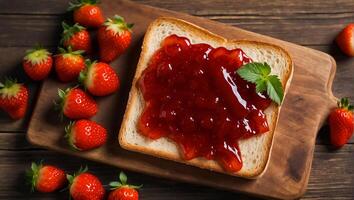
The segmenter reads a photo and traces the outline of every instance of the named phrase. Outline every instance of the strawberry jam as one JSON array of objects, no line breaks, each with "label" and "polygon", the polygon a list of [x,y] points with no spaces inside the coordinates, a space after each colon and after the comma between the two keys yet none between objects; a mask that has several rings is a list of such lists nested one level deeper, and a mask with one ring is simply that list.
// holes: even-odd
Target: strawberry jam
[{"label": "strawberry jam", "polygon": [[214,48],[207,44],[193,44],[186,38],[172,35],[165,38],[160,47],[154,54],[139,80],[138,85],[145,101],[145,106],[138,123],[138,128],[141,134],[152,139],[157,139],[161,137],[167,137],[179,145],[184,159],[188,160],[198,157],[215,160],[226,170],[232,172],[239,171],[242,167],[241,153],[237,141],[270,131],[263,111],[272,103],[268,97],[260,93],[256,93],[255,85],[240,78],[236,72],[241,66],[253,61],[240,49],[228,50],[224,47]]}]

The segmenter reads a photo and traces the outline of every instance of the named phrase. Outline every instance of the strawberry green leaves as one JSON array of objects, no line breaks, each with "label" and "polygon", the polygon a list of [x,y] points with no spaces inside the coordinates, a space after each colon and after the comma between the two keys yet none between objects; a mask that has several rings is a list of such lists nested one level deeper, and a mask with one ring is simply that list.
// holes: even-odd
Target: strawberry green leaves
[{"label": "strawberry green leaves", "polygon": [[266,63],[261,63],[256,62],[252,63],[249,63],[243,66],[237,70],[238,75],[245,80],[252,83],[256,84],[256,92],[262,92],[266,91],[270,99],[271,99],[279,105],[280,105],[283,99],[284,95],[284,91],[281,83],[280,80],[277,75],[270,75],[271,71],[271,67]]},{"label": "strawberry green leaves", "polygon": [[135,185],[128,185],[127,182],[127,177],[124,172],[120,172],[119,177],[119,181],[112,182],[109,184],[111,188],[111,190],[114,190],[122,187],[126,187],[136,189],[138,189],[142,187],[142,185],[137,186]]}]

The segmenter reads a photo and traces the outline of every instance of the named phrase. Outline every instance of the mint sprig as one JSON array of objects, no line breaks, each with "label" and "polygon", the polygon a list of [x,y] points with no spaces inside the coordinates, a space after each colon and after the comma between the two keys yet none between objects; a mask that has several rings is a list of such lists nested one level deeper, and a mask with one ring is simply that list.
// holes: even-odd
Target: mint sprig
[{"label": "mint sprig", "polygon": [[254,63],[249,63],[243,66],[237,70],[238,75],[245,80],[252,83],[256,84],[256,92],[262,92],[266,91],[269,98],[275,102],[279,105],[280,105],[283,99],[284,95],[284,91],[280,80],[277,75],[271,75],[271,68],[268,63],[264,63],[252,62]]}]

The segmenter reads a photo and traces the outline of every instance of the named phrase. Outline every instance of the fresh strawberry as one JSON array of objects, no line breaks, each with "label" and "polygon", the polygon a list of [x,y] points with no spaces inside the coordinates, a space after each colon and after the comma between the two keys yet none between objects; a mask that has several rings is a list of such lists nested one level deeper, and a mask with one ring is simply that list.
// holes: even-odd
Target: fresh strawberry
[{"label": "fresh strawberry", "polygon": [[77,0],[73,2],[69,2],[70,6],[68,10],[73,11],[73,17],[75,22],[80,24],[86,27],[97,28],[103,24],[104,22],[103,12],[101,11],[100,7],[97,6],[97,0]]},{"label": "fresh strawberry", "polygon": [[71,47],[69,46],[67,52],[65,49],[59,48],[60,54],[54,56],[54,63],[56,72],[59,79],[63,82],[68,82],[72,81],[77,80],[78,77],[80,73],[85,67],[85,62],[84,57],[80,54],[84,52],[79,50],[77,51],[72,51]]},{"label": "fresh strawberry", "polygon": [[99,52],[101,61],[107,62],[107,63],[111,62],[123,53],[129,46],[132,38],[131,33],[131,29],[133,26],[133,24],[127,24],[122,17],[117,15],[112,19],[107,19],[103,26],[99,27],[97,38],[98,36]]},{"label": "fresh strawberry", "polygon": [[43,165],[42,163],[38,164],[32,162],[31,169],[27,171],[26,175],[27,175],[28,180],[31,185],[32,189],[32,191],[36,190],[40,192],[46,193],[53,192],[63,187],[67,181],[66,179],[66,175],[64,171],[54,166],[48,165]]},{"label": "fresh strawberry", "polygon": [[329,120],[330,132],[330,137],[331,143],[335,148],[339,148],[345,145],[350,139],[353,134],[354,125],[353,110],[353,106],[349,104],[349,102],[348,98],[342,98],[340,102],[338,102],[338,108],[333,109],[330,114],[328,120]]},{"label": "fresh strawberry", "polygon": [[23,118],[27,110],[28,104],[28,90],[26,86],[22,84],[17,83],[17,81],[8,79],[6,79],[4,83],[0,83],[0,108],[1,108],[6,112],[14,119],[18,119]]},{"label": "fresh strawberry", "polygon": [[105,96],[113,93],[119,89],[120,83],[118,76],[111,66],[105,63],[101,62],[91,62],[90,60],[86,60],[86,69],[80,73],[79,81],[83,84],[86,89],[93,95],[98,96]]},{"label": "fresh strawberry", "polygon": [[102,185],[102,184],[98,178],[92,174],[87,172],[87,166],[85,169],[81,170],[80,169],[78,174],[73,176],[71,175],[67,175],[67,178],[70,184],[69,188],[71,197],[75,200],[102,200],[104,199],[105,191]]},{"label": "fresh strawberry", "polygon": [[142,187],[140,184],[140,186],[128,185],[127,182],[127,176],[123,173],[125,172],[120,172],[119,179],[121,181],[117,182],[111,182],[109,185],[111,186],[111,190],[112,190],[109,195],[108,200],[137,200],[139,199],[139,195],[136,189],[138,189]]},{"label": "fresh strawberry", "polygon": [[27,109],[28,105],[26,102],[26,104],[19,107],[15,109],[8,109],[4,108],[3,110],[8,113],[8,114],[12,119],[17,120],[23,118],[25,116]]},{"label": "fresh strawberry", "polygon": [[349,24],[342,30],[338,36],[337,35],[336,41],[338,45],[343,52],[349,56],[354,56],[354,33],[353,28],[354,30],[354,24]]},{"label": "fresh strawberry", "polygon": [[51,70],[53,61],[51,55],[46,49],[40,47],[36,47],[33,49],[29,49],[31,50],[26,51],[26,54],[23,60],[23,67],[26,73],[31,79],[36,80],[36,81],[45,79],[49,74]]},{"label": "fresh strawberry", "polygon": [[71,46],[73,51],[81,50],[85,51],[87,53],[91,53],[92,48],[91,39],[89,33],[84,27],[79,25],[77,23],[72,26],[70,26],[64,22],[62,22],[62,24],[63,30],[61,43],[66,47],[67,47]]},{"label": "fresh strawberry", "polygon": [[106,142],[107,138],[107,132],[105,128],[93,121],[87,120],[78,120],[78,121],[70,123],[65,129],[66,133],[66,137],[68,140],[69,145],[75,149],[82,151],[89,150],[102,146]]},{"label": "fresh strawberry", "polygon": [[69,88],[64,91],[59,89],[58,92],[60,99],[59,103],[57,103],[57,105],[61,111],[62,114],[71,119],[83,119],[90,118],[96,114],[98,110],[98,106],[94,99],[82,90],[78,88]]}]

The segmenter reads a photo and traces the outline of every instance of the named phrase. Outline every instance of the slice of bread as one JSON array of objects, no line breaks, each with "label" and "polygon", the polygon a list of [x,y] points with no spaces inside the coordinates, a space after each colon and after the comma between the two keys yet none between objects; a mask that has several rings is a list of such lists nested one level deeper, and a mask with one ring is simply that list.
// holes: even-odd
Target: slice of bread
[{"label": "slice of bread", "polygon": [[129,97],[128,103],[119,134],[119,143],[125,149],[179,162],[219,172],[247,178],[255,178],[260,175],[265,171],[271,150],[274,132],[277,123],[280,107],[272,103],[270,107],[265,110],[270,128],[269,132],[240,141],[239,145],[243,161],[243,166],[241,170],[236,173],[228,173],[215,161],[202,158],[197,158],[187,161],[182,159],[178,146],[172,141],[166,138],[161,138],[154,141],[143,136],[138,132],[137,125],[140,115],[144,107],[144,100],[136,84],[143,71],[148,65],[148,63],[155,51],[159,49],[164,38],[172,34],[189,38],[193,44],[198,43],[206,43],[214,47],[225,47],[229,49],[241,48],[245,53],[255,61],[260,62],[267,62],[272,68],[272,74],[278,75],[285,89],[285,94],[290,82],[293,69],[292,65],[292,61],[288,53],[280,47],[270,44],[252,41],[240,41],[228,40],[199,27],[179,19],[171,18],[160,18],[151,23],[145,35],[139,62],[136,71]]}]

